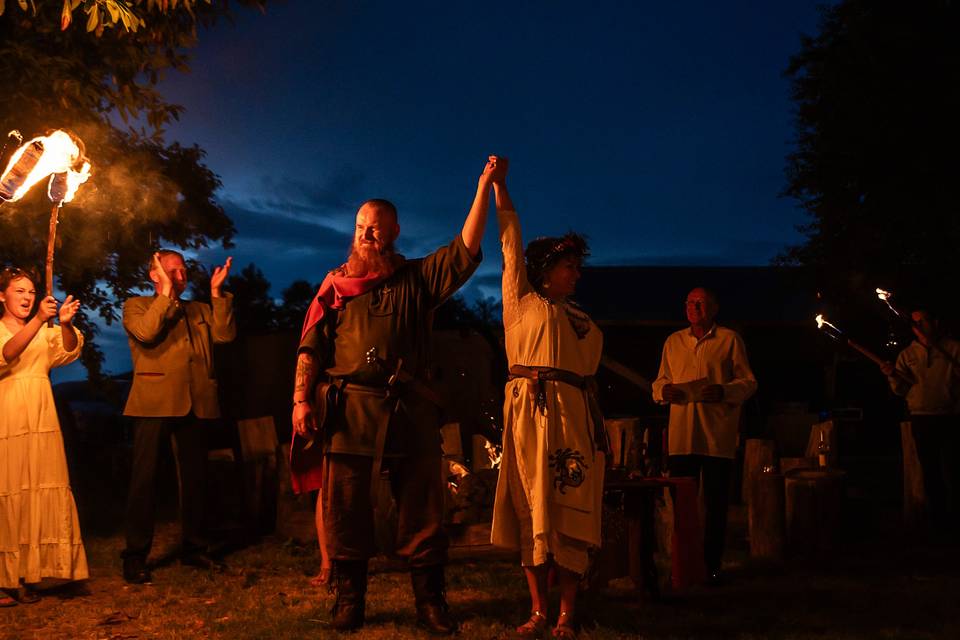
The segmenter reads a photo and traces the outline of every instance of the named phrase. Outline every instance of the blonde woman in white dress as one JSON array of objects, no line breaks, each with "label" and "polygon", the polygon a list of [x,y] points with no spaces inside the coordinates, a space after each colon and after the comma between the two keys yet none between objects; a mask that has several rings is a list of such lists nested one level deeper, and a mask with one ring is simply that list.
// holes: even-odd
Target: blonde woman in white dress
[{"label": "blonde woman in white dress", "polygon": [[[88,577],[88,568],[75,504],[69,480],[63,441],[49,378],[50,369],[77,360],[84,338],[71,324],[80,304],[69,295],[60,307],[51,295],[36,303],[36,277],[22,269],[6,268],[0,272],[0,427],[0,590],[0,608],[35,602],[40,596],[30,587],[45,578],[80,580]],[[47,327],[47,320],[59,317],[59,326]]]},{"label": "blonde woman in white dress", "polygon": [[599,329],[584,312],[571,301],[580,275],[580,264],[589,251],[583,238],[577,235],[533,240],[524,253],[519,221],[505,184],[506,160],[498,158],[504,173],[494,184],[503,257],[503,319],[510,374],[505,393],[503,454],[495,504],[491,539],[495,545],[518,549],[531,597],[531,618],[516,629],[518,638],[540,638],[548,627],[548,573],[554,568],[561,589],[560,608],[552,633],[555,638],[576,638],[575,612],[578,583],[588,567],[588,551],[600,545],[601,502],[605,463],[606,438],[594,394],[593,377],[600,361],[603,339]]}]

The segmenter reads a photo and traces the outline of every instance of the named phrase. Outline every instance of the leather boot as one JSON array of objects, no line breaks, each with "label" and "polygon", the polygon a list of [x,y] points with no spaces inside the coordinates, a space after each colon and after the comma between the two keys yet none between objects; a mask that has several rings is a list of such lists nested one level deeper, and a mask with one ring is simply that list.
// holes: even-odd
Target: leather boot
[{"label": "leather boot", "polygon": [[412,584],[415,596],[418,626],[435,635],[449,635],[457,631],[457,624],[450,615],[445,596],[445,578],[443,565],[431,565],[433,566],[411,568],[411,574]]},{"label": "leather boot", "polygon": [[334,560],[333,565],[333,584],[336,594],[336,598],[331,611],[331,626],[338,631],[349,631],[357,629],[363,626],[365,613],[365,597],[367,585],[367,561],[338,561]]}]

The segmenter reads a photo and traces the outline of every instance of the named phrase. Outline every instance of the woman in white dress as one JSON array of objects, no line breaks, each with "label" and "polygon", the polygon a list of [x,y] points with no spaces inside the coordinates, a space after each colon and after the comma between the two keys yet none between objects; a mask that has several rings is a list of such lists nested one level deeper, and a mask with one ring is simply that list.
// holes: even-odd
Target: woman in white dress
[{"label": "woman in white dress", "polygon": [[519,221],[505,184],[506,159],[498,159],[504,166],[503,177],[494,184],[503,257],[503,319],[510,374],[505,393],[503,455],[497,489],[491,539],[495,545],[518,549],[531,597],[531,618],[515,630],[520,638],[540,637],[547,628],[548,573],[553,567],[561,589],[560,609],[553,637],[570,638],[576,637],[575,609],[578,583],[588,566],[588,550],[600,545],[601,502],[605,463],[606,438],[594,393],[593,375],[599,364],[603,339],[599,329],[584,312],[570,300],[580,276],[580,264],[588,252],[585,240],[576,234],[535,240],[523,251]]},{"label": "woman in white dress", "polygon": [[[0,590],[0,607],[38,601],[39,596],[29,587],[44,578],[78,580],[88,578],[88,570],[75,503],[70,485],[63,441],[49,378],[50,369],[77,360],[84,338],[71,324],[80,304],[69,295],[58,311],[56,299],[49,295],[36,304],[35,276],[21,269],[5,268],[0,273],[0,301],[2,308],[0,319]],[[47,320],[59,316],[59,326],[47,327]]]}]

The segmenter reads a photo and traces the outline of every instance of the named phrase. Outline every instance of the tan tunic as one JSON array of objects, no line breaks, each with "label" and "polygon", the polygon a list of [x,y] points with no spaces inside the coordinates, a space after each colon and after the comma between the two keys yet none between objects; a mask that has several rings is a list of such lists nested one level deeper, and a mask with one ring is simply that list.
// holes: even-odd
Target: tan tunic
[{"label": "tan tunic", "polygon": [[[389,278],[367,293],[350,299],[343,309],[328,313],[301,341],[300,348],[313,350],[327,376],[366,385],[383,385],[400,359],[404,370],[420,380],[426,379],[433,311],[463,285],[479,264],[481,257],[471,258],[459,234],[450,244],[421,259],[407,261]],[[440,409],[412,391],[405,393],[399,398],[384,398],[378,394],[346,390],[337,414],[333,416],[333,428],[324,435],[326,452],[374,456],[378,429],[389,427],[385,449],[388,455],[440,452]],[[384,365],[368,365],[366,354],[373,347]]]},{"label": "tan tunic", "polygon": [[191,412],[200,419],[211,419],[220,417],[217,382],[213,364],[213,344],[231,342],[236,334],[231,293],[211,300],[211,305],[194,301],[180,301],[161,295],[135,297],[127,300],[123,310],[123,325],[127,333],[134,370],[133,381],[123,415],[138,417],[180,417]]},{"label": "tan tunic", "polygon": [[749,365],[743,339],[734,331],[715,324],[701,339],[697,339],[689,327],[671,334],[665,342],[658,377],[652,386],[654,400],[664,404],[662,392],[665,385],[706,379],[707,383],[723,385],[723,402],[694,402],[670,405],[669,432],[669,455],[695,454],[733,459],[736,454],[741,406],[757,390],[757,382]]},{"label": "tan tunic", "polygon": [[[593,426],[584,391],[556,380],[546,382],[547,400],[545,413],[536,407],[536,382],[519,377],[507,383],[504,410],[503,465],[516,464],[531,513],[533,536],[533,565],[543,564],[550,553],[565,568],[580,572],[584,570],[585,554],[573,558],[561,547],[564,537],[595,546],[600,546],[600,510],[604,473],[604,456],[592,443]],[[602,333],[583,311],[567,303],[553,303],[538,295],[527,280],[519,222],[515,212],[499,212],[498,217],[504,261],[503,282],[503,315],[507,358],[510,365],[543,366],[568,370],[583,376],[593,375],[598,367],[603,343]],[[508,475],[501,473],[498,483],[491,536],[494,545],[518,549],[520,532],[517,516],[511,505]]]},{"label": "tan tunic", "polygon": [[70,484],[62,436],[49,378],[49,369],[76,361],[83,343],[82,335],[78,332],[79,346],[71,352],[64,351],[61,328],[44,326],[16,359],[7,363],[2,356],[2,348],[13,335],[4,324],[0,322],[0,588],[16,588],[21,578],[28,583],[36,583],[45,577],[73,580],[88,578],[88,569],[75,503]]}]

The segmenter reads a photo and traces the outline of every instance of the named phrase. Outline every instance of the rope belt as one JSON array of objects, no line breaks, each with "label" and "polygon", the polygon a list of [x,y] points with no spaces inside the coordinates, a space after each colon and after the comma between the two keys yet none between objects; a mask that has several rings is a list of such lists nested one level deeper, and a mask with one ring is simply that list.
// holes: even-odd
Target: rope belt
[{"label": "rope belt", "polygon": [[597,385],[594,376],[583,376],[568,370],[550,367],[530,367],[523,365],[516,364],[510,366],[508,380],[523,378],[533,380],[536,384],[536,406],[542,413],[546,414],[546,381],[552,381],[561,382],[577,388],[583,391],[587,405],[587,409],[593,423],[593,436],[592,441],[595,447],[606,453],[610,452],[610,448],[602,414],[596,397]]}]

